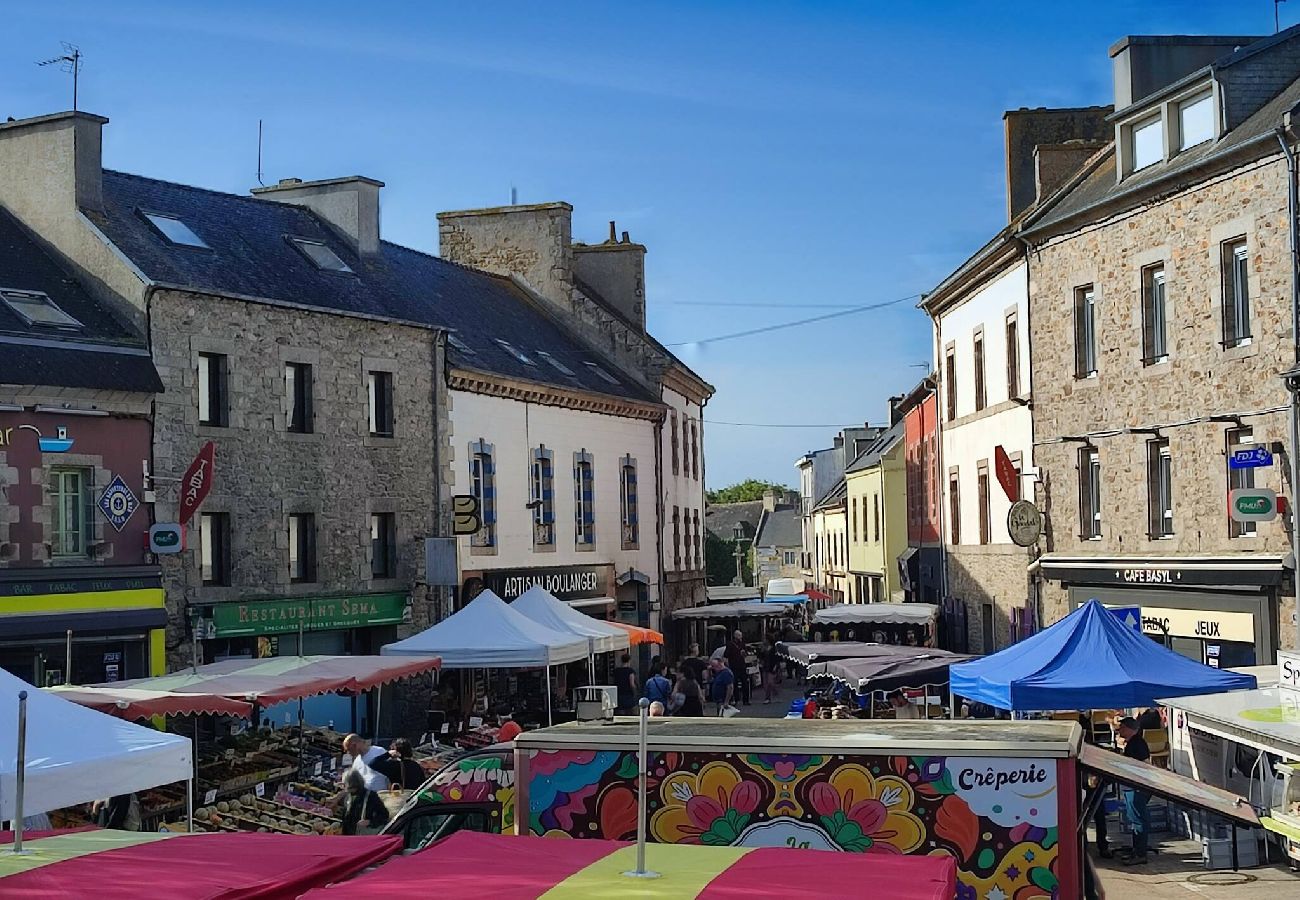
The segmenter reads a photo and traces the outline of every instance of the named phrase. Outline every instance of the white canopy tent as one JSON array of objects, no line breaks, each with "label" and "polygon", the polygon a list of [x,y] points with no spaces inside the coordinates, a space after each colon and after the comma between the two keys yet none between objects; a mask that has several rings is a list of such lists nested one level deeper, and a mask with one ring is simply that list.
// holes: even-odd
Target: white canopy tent
[{"label": "white canopy tent", "polygon": [[613,625],[593,618],[575,609],[538,585],[533,585],[510,604],[509,608],[518,612],[538,623],[559,632],[570,633],[589,641],[590,650],[595,653],[611,652],[630,647],[629,634]]},{"label": "white canopy tent", "polygon": [[937,618],[938,608],[935,604],[921,603],[868,603],[866,604],[841,604],[818,611],[814,616],[814,621],[821,623],[838,624],[875,624],[926,625]]},{"label": "white canopy tent", "polygon": [[90,709],[36,688],[0,669],[0,772],[0,821],[17,817],[19,693],[26,691],[25,759],[22,813],[23,817],[112,796],[193,779],[191,739],[163,733]]},{"label": "white canopy tent", "polygon": [[581,660],[588,657],[588,639],[552,629],[513,609],[490,590],[485,590],[459,611],[423,632],[381,648],[381,655],[435,656],[441,658],[443,669],[502,668],[546,668],[548,721],[551,702],[550,667]]}]

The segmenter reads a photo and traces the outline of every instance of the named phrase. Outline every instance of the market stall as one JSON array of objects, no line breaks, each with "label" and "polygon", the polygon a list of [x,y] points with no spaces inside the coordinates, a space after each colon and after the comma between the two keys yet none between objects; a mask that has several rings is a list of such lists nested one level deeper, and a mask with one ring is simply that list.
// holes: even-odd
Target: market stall
[{"label": "market stall", "polygon": [[624,631],[629,637],[630,645],[634,647],[646,643],[664,645],[664,637],[662,633],[653,629],[617,622],[610,622],[608,623]]},{"label": "market stall", "polygon": [[1114,709],[1150,706],[1160,697],[1176,697],[1255,688],[1255,677],[1212,668],[1180,655],[1143,636],[1094,599],[1046,629],[988,657],[952,666],[950,683],[953,694],[1009,711]]},{"label": "market stall", "polygon": [[159,785],[191,781],[193,759],[190,738],[164,734],[81,706],[35,688],[5,671],[0,672],[0,768],[0,820],[11,820],[18,814],[19,746],[21,694],[25,692],[25,764],[21,769],[24,782],[22,816],[28,816],[127,792],[142,791]]},{"label": "market stall", "polygon": [[777,643],[777,649],[779,654],[802,666],[806,667],[815,662],[866,656],[883,645],[870,642],[849,641],[839,642],[790,642],[782,641]]},{"label": "market stall", "polygon": [[909,644],[923,646],[936,646],[939,608],[935,603],[885,603],[841,604],[818,610],[813,616],[810,630],[815,641],[869,641],[877,643]]},{"label": "market stall", "polygon": [[[314,886],[347,878],[394,855],[402,849],[399,838],[374,836],[345,837],[324,841],[311,837],[264,834],[184,835],[90,829],[33,833],[25,843],[23,856],[0,851],[0,895],[11,900],[38,900],[92,896],[101,900],[137,900],[142,897],[212,898],[257,898],[261,900],[291,900]],[[11,835],[0,831],[0,845],[11,843]]]},{"label": "market stall", "polygon": [[61,698],[96,711],[130,721],[162,716],[211,714],[232,716],[250,720],[254,714],[253,702],[239,700],[215,694],[192,694],[134,688],[58,686],[44,689]]},{"label": "market stall", "polygon": [[940,688],[939,694],[933,698],[937,702],[946,691],[951,665],[973,659],[970,655],[951,653],[947,651],[889,645],[879,645],[871,648],[866,656],[815,662],[808,667],[808,679],[830,678],[845,686],[856,695],[857,703],[874,716],[876,702],[893,690],[920,689],[920,703],[927,719],[932,715],[930,688]]},{"label": "market stall", "polygon": [[956,869],[953,857],[902,856],[882,853],[827,853],[808,850],[652,844],[646,847],[646,867],[658,877],[634,878],[624,874],[636,868],[636,845],[606,840],[559,840],[461,831],[422,852],[397,859],[355,879],[307,892],[304,900],[327,900],[338,897],[454,897],[458,900],[521,900],[606,897],[677,898],[718,898],[777,896],[788,898],[860,897],[868,883],[871,895],[897,900],[951,900],[956,894]]}]

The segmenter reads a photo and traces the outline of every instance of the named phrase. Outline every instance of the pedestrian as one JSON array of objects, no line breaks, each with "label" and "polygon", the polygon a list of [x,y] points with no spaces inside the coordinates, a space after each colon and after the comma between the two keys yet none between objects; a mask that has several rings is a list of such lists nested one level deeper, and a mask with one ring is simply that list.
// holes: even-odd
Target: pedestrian
[{"label": "pedestrian", "polygon": [[96,801],[92,806],[92,812],[96,817],[96,822],[101,828],[130,831],[139,831],[141,826],[140,804],[136,793],[127,793]]},{"label": "pedestrian", "polygon": [[[1098,777],[1090,775],[1087,786],[1104,795],[1099,800],[1093,816],[1093,822],[1095,834],[1095,840],[1098,856],[1107,859],[1112,858],[1113,854],[1109,848],[1107,815],[1105,805],[1104,794],[1106,787]],[[1094,734],[1092,730],[1090,716],[1085,713],[1080,713],[1077,720],[1084,731],[1084,742],[1096,745]],[[1088,791],[1084,791],[1084,798],[1086,801]]]},{"label": "pedestrian", "polygon": [[700,717],[704,715],[703,704],[703,692],[699,681],[696,677],[692,667],[688,666],[684,660],[680,670],[679,678],[674,686],[674,695],[681,695],[681,701],[678,707],[674,711],[674,715],[686,717]]},{"label": "pedestrian", "polygon": [[656,664],[646,682],[643,696],[652,702],[660,702],[665,708],[671,699],[672,689],[672,684],[665,675],[662,664]]},{"label": "pedestrian", "polygon": [[616,713],[620,715],[634,715],[637,697],[637,678],[635,670],[630,666],[631,658],[629,654],[625,653],[620,656],[620,664],[614,671],[614,682],[617,689]]},{"label": "pedestrian", "polygon": [[[357,771],[362,777],[367,789],[374,791],[386,789],[390,786],[390,778],[381,770],[386,768],[383,760],[387,759],[387,753],[380,748],[372,746],[371,742],[356,734],[347,734],[342,743],[343,752],[351,758],[350,771]],[[374,767],[375,762],[379,762],[379,768]]]},{"label": "pedestrian", "polygon": [[901,690],[896,690],[889,694],[889,701],[894,713],[894,719],[899,720],[914,720],[922,718],[921,711],[907,699]]},{"label": "pedestrian", "polygon": [[731,641],[726,645],[724,652],[725,657],[735,681],[734,692],[738,706],[750,703],[749,678],[747,668],[747,649],[742,632],[738,629],[733,633]]},{"label": "pedestrian", "polygon": [[344,777],[344,785],[345,795],[341,819],[341,830],[344,835],[375,834],[390,820],[388,810],[376,792],[368,788],[362,773],[350,769]]},{"label": "pedestrian", "polygon": [[1159,707],[1152,706],[1146,709],[1136,717],[1138,728],[1143,731],[1151,729],[1160,729],[1164,727],[1164,723],[1160,713]]},{"label": "pedestrian", "polygon": [[648,717],[665,717],[666,713],[666,708],[664,703],[658,700],[650,702],[648,709]]},{"label": "pedestrian", "polygon": [[405,738],[397,738],[391,744],[389,753],[390,759],[397,765],[390,764],[390,781],[394,787],[400,787],[410,791],[416,790],[423,784],[427,777],[423,769],[413,756],[413,748],[410,741]]},{"label": "pedestrian", "polygon": [[761,654],[761,673],[764,691],[764,705],[769,704],[776,698],[778,681],[780,676],[781,661],[774,642],[770,641],[764,644]]},{"label": "pedestrian", "polygon": [[511,716],[505,720],[500,726],[497,736],[498,743],[512,742],[524,729]]},{"label": "pedestrian", "polygon": [[[1146,864],[1151,825],[1148,807],[1150,793],[1126,787],[1123,792],[1126,813],[1133,830],[1132,851],[1124,861],[1126,865]],[[1131,717],[1124,717],[1119,721],[1118,734],[1125,743],[1123,753],[1125,757],[1145,762],[1150,758],[1149,748],[1139,729],[1137,720]]]},{"label": "pedestrian", "polygon": [[690,669],[694,678],[697,682],[702,684],[704,680],[704,674],[707,667],[707,663],[700,655],[699,643],[690,643],[687,655],[683,658],[680,665]]},{"label": "pedestrian", "polygon": [[716,707],[716,714],[721,716],[726,708],[731,706],[735,687],[735,677],[728,667],[725,659],[714,657],[710,662],[710,668],[712,676],[710,683],[710,699]]}]

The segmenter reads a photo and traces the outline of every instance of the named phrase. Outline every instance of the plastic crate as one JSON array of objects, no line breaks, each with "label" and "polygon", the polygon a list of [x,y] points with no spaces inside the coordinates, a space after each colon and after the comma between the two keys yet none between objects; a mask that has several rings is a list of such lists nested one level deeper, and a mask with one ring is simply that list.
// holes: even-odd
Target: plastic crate
[{"label": "plastic crate", "polygon": [[[1207,838],[1202,840],[1202,858],[1205,868],[1213,870],[1232,869],[1232,842],[1230,838]],[[1238,868],[1252,868],[1259,865],[1259,857],[1258,844],[1248,829],[1238,829]]]}]

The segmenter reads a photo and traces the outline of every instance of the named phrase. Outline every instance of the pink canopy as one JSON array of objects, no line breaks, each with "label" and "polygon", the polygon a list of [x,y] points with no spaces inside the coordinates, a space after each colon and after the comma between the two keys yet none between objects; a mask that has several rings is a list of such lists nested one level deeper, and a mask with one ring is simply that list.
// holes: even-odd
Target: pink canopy
[{"label": "pink canopy", "polygon": [[115,717],[130,720],[144,719],[159,715],[223,714],[246,718],[252,718],[252,703],[246,700],[238,700],[215,694],[190,694],[119,687],[115,684],[107,687],[55,687],[47,690],[61,698]]}]

